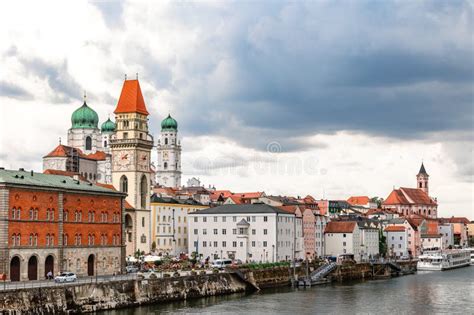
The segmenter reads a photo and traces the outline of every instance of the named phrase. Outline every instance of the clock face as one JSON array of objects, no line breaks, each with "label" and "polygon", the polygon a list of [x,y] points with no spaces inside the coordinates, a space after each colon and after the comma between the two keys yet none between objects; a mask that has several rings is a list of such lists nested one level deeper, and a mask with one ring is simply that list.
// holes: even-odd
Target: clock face
[{"label": "clock face", "polygon": [[121,170],[129,168],[133,164],[134,160],[133,151],[121,151],[123,152],[118,152],[114,157],[114,168],[117,170]]},{"label": "clock face", "polygon": [[144,170],[147,171],[149,167],[149,158],[148,153],[145,153],[143,152],[138,154],[138,163],[140,170]]}]

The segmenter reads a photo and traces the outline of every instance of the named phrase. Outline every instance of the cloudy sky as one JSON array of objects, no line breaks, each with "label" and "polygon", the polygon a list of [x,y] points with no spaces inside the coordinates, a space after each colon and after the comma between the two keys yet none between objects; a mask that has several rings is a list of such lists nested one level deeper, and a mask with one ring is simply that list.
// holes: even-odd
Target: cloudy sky
[{"label": "cloudy sky", "polygon": [[319,1],[171,2],[83,1],[37,2],[11,1],[0,6],[0,166],[41,170],[41,158],[57,145],[59,137],[66,138],[71,113],[82,104],[82,91],[87,90],[89,105],[97,111],[102,122],[114,111],[125,73],[132,78],[138,73],[150,116],[151,131],[158,137],[160,121],[170,112],[178,121],[183,148],[184,183],[191,176],[199,177],[204,184],[239,191],[263,190],[268,194],[289,194],[344,199],[352,195],[387,196],[393,187],[414,187],[422,159],[430,176],[430,194],[438,198],[441,215],[463,215],[474,219],[474,129],[473,86],[474,80],[473,1]]}]

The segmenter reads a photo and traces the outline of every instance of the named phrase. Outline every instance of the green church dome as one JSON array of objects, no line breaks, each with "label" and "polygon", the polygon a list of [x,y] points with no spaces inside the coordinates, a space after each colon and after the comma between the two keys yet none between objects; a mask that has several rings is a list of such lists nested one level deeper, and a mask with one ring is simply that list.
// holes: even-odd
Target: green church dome
[{"label": "green church dome", "polygon": [[116,126],[116,124],[108,118],[101,126],[101,132],[115,132]]},{"label": "green church dome", "polygon": [[71,117],[72,127],[72,129],[87,128],[98,128],[98,121],[99,121],[97,113],[92,109],[84,102],[84,103],[81,107],[74,111]]},{"label": "green church dome", "polygon": [[172,130],[177,131],[178,127],[178,124],[176,120],[169,115],[168,116],[168,117],[164,119],[161,123],[161,126],[162,130]]}]

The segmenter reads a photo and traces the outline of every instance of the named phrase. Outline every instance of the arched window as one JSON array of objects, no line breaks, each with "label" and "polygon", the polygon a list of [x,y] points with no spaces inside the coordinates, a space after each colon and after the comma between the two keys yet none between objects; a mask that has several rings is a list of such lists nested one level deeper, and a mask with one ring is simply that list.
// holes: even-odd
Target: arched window
[{"label": "arched window", "polygon": [[168,166],[168,163],[166,162],[164,162],[164,169],[166,170]]},{"label": "arched window", "polygon": [[33,246],[34,242],[34,238],[33,234],[30,234],[29,237],[29,245],[32,246]]},{"label": "arched window", "polygon": [[107,143],[108,145],[107,141],[104,141],[104,148],[107,148]]},{"label": "arched window", "polygon": [[13,234],[11,237],[11,244],[12,246],[16,246],[16,234]]},{"label": "arched window", "polygon": [[19,220],[21,219],[21,208],[20,206],[17,210],[17,212],[16,219]]},{"label": "arched window", "polygon": [[68,234],[64,234],[63,237],[63,245],[66,246],[68,245]]},{"label": "arched window", "polygon": [[128,191],[128,180],[126,176],[124,174],[120,179],[120,188],[121,192],[127,193]]},{"label": "arched window", "polygon": [[34,237],[34,246],[37,246],[38,244],[38,234],[35,234]]},{"label": "arched window", "polygon": [[48,233],[46,236],[46,246],[50,246],[50,236]]},{"label": "arched window", "polygon": [[16,207],[12,208],[11,213],[11,219],[16,219],[16,208],[14,208]]},{"label": "arched window", "polygon": [[34,210],[32,207],[29,211],[29,219],[32,220],[34,219]]},{"label": "arched window", "polygon": [[146,206],[146,202],[148,191],[148,185],[147,180],[145,175],[143,175],[141,179],[140,188],[141,206],[142,209],[145,209],[147,205]]},{"label": "arched window", "polygon": [[54,246],[54,234],[51,234],[50,239],[50,246]]},{"label": "arched window", "polygon": [[419,188],[422,188],[422,182],[419,183]]},{"label": "arched window", "polygon": [[19,246],[21,245],[21,234],[17,234],[16,239],[16,245]]},{"label": "arched window", "polygon": [[92,150],[92,140],[90,136],[86,137],[85,145],[85,149],[88,150]]},{"label": "arched window", "polygon": [[37,207],[34,211],[34,220],[38,220],[38,210]]},{"label": "arched window", "polygon": [[165,138],[165,145],[169,144],[168,143],[168,138]]},{"label": "arched window", "polygon": [[67,210],[63,212],[63,221],[68,221],[68,211]]}]

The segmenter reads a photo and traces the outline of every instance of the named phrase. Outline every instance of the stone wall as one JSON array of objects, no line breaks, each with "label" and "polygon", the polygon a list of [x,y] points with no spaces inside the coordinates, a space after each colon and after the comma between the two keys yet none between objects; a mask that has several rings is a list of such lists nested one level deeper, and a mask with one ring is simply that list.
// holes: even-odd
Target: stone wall
[{"label": "stone wall", "polygon": [[235,293],[248,291],[251,287],[234,274],[224,273],[215,274],[150,280],[135,280],[93,284],[86,284],[48,288],[24,289],[0,292],[0,301],[1,311],[16,311],[25,314],[40,314],[77,313],[92,312],[102,310],[136,306],[161,302]]}]

